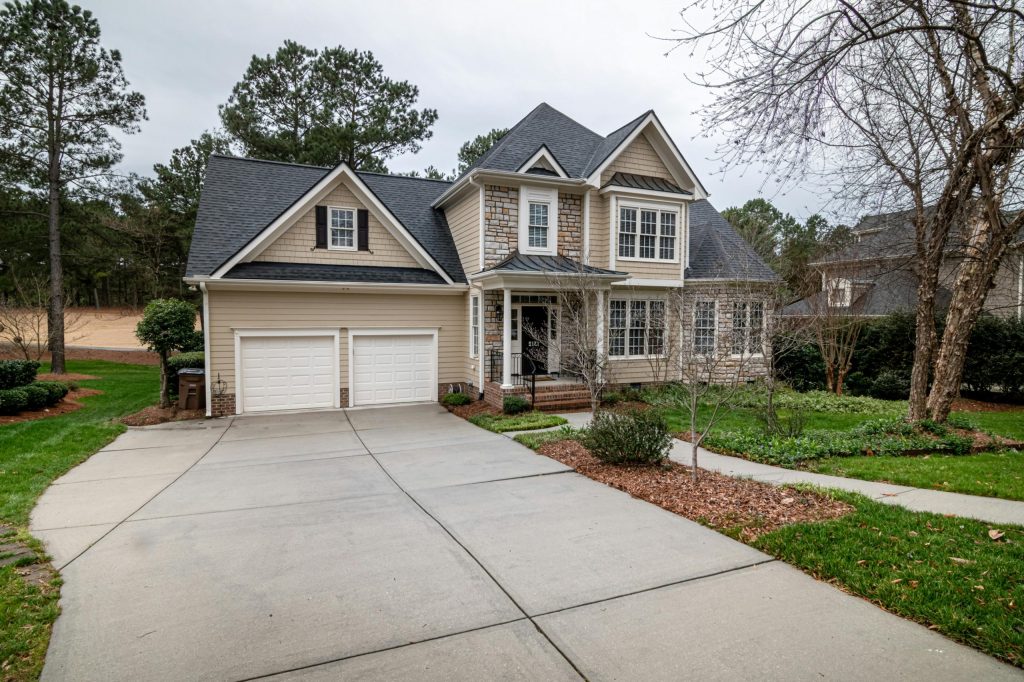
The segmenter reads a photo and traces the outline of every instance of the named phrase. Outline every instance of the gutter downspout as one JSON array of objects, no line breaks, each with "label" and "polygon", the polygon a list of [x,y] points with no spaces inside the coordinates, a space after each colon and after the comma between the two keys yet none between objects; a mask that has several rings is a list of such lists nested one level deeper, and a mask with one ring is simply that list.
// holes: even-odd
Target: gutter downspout
[{"label": "gutter downspout", "polygon": [[205,282],[200,282],[199,287],[202,293],[203,300],[202,329],[204,340],[204,359],[205,387],[206,417],[212,417],[212,385],[210,347],[210,336],[209,332],[210,326],[208,292]]}]

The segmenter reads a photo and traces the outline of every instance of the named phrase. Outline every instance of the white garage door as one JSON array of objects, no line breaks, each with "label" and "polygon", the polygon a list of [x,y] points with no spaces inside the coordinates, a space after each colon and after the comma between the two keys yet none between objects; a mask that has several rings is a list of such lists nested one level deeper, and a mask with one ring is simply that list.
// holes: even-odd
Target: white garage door
[{"label": "white garage door", "polygon": [[338,393],[335,356],[334,336],[245,336],[240,339],[240,363],[243,413],[276,410],[330,408],[335,406]]},{"label": "white garage door", "polygon": [[436,400],[437,390],[434,339],[432,335],[358,335],[353,337],[353,405],[364,405],[430,401]]}]

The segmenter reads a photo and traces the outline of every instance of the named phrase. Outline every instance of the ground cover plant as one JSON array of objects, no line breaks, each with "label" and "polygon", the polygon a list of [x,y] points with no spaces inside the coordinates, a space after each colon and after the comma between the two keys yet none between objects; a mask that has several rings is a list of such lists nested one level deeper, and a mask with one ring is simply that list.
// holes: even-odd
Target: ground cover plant
[{"label": "ground cover plant", "polygon": [[470,422],[485,429],[496,432],[525,431],[547,428],[566,424],[567,420],[558,416],[537,411],[530,411],[511,415],[484,413],[474,415],[469,417]]}]

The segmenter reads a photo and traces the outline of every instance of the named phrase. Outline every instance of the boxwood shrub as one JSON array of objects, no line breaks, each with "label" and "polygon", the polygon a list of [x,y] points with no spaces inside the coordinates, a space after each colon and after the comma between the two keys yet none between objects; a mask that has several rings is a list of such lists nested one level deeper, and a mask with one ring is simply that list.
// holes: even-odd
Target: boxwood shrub
[{"label": "boxwood shrub", "polygon": [[465,405],[471,402],[470,397],[461,392],[452,392],[444,395],[442,399],[443,404],[451,406],[458,406]]},{"label": "boxwood shrub", "polygon": [[40,386],[37,382],[20,388],[24,392],[26,397],[26,404],[25,409],[30,411],[35,410],[39,410],[50,405],[50,392],[46,387]]},{"label": "boxwood shrub", "polygon": [[38,362],[26,360],[0,360],[0,389],[7,389],[16,388],[30,384],[35,380],[39,366]]},{"label": "boxwood shrub", "polygon": [[521,413],[531,409],[530,403],[525,399],[519,396],[511,395],[509,396],[505,396],[503,400],[503,411],[505,414],[512,415]]},{"label": "boxwood shrub", "polygon": [[22,411],[26,408],[28,401],[28,396],[23,388],[8,388],[6,389],[0,389],[0,415],[15,415]]},{"label": "boxwood shrub", "polygon": [[54,405],[66,396],[70,389],[68,385],[62,382],[52,381],[46,382],[35,382],[34,386],[42,387],[48,392],[48,405]]}]

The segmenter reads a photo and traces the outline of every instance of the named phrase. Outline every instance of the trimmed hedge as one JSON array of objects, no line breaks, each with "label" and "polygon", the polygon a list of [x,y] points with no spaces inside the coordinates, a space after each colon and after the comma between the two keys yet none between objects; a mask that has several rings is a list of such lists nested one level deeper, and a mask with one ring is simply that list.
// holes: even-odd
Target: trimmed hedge
[{"label": "trimmed hedge", "polygon": [[37,410],[57,404],[69,392],[69,388],[61,382],[35,382],[30,384],[16,388],[0,389],[0,415],[10,416],[25,411]]},{"label": "trimmed hedge", "polygon": [[520,396],[510,395],[503,398],[503,413],[509,415],[513,415],[528,411],[532,406],[528,401]]},{"label": "trimmed hedge", "polygon": [[8,388],[6,389],[0,389],[0,415],[15,415],[22,411],[26,408],[28,401],[28,397],[24,388]]},{"label": "trimmed hedge", "polygon": [[32,383],[35,379],[40,365],[37,361],[21,360],[0,360],[0,389],[9,389],[21,387]]},{"label": "trimmed hedge", "polygon": [[50,393],[47,388],[36,384],[30,384],[19,389],[26,393],[26,404],[25,409],[29,411],[42,409],[50,404]]},{"label": "trimmed hedge", "polygon": [[177,396],[179,391],[178,378],[178,373],[181,369],[192,368],[205,368],[205,356],[203,351],[190,351],[171,356],[167,360],[168,382],[170,396]]},{"label": "trimmed hedge", "polygon": [[459,392],[454,392],[443,395],[442,404],[450,406],[459,406],[468,404],[471,402],[471,398],[466,394]]}]

